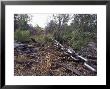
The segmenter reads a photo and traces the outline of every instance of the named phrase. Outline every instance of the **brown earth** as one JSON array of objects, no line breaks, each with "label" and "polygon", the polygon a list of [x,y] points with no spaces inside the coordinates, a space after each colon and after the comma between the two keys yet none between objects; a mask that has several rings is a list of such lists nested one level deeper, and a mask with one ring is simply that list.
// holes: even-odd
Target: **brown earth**
[{"label": "brown earth", "polygon": [[98,73],[95,73],[88,69],[82,64],[84,63],[79,62],[75,62],[74,60],[70,58],[68,54],[66,54],[61,50],[57,48],[52,44],[54,43],[45,44],[41,44],[43,45],[36,43],[29,43],[27,44],[23,45],[25,46],[20,46],[14,49],[14,75],[17,76],[94,76]]}]

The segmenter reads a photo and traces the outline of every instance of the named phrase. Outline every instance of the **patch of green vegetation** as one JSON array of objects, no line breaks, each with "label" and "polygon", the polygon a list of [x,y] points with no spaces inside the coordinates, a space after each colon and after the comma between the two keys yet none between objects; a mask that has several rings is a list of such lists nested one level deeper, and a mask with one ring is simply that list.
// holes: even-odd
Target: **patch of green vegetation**
[{"label": "patch of green vegetation", "polygon": [[86,45],[87,45],[87,43],[91,41],[91,42],[95,42],[97,37],[96,34],[96,33],[89,32],[85,32],[80,29],[75,29],[72,31],[66,29],[66,31],[64,30],[60,32],[56,32],[54,35],[54,38],[62,44],[64,45],[65,44],[72,47],[73,48],[77,50],[80,50],[81,48],[82,47]]},{"label": "patch of green vegetation", "polygon": [[35,41],[39,42],[43,42],[44,40],[44,35],[35,35],[30,37],[36,40]]},{"label": "patch of green vegetation", "polygon": [[19,29],[15,31],[14,34],[14,39],[20,42],[22,42],[29,41],[30,33],[28,30],[21,30]]},{"label": "patch of green vegetation", "polygon": [[43,35],[45,34],[41,34],[39,35],[35,35],[30,38],[34,38],[37,42],[44,43],[52,42],[52,35],[51,34]]},{"label": "patch of green vegetation", "polygon": [[75,49],[78,50],[82,49],[80,48],[82,47],[86,45],[87,45],[87,43],[92,41],[92,42],[96,41],[96,34],[87,32],[85,32],[73,31],[72,34],[70,34],[71,39],[67,40],[69,41],[69,45]]},{"label": "patch of green vegetation", "polygon": [[54,37],[50,34],[47,35],[46,34],[44,38],[45,42],[52,42],[52,38]]}]

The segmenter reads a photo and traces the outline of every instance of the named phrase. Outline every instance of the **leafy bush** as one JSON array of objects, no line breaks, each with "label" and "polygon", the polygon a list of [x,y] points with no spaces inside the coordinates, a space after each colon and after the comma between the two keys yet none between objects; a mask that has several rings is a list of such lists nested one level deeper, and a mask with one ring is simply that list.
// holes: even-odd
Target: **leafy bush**
[{"label": "leafy bush", "polygon": [[54,34],[54,38],[58,41],[63,45],[67,44],[65,45],[70,46],[73,48],[77,50],[80,50],[81,48],[82,47],[86,45],[87,45],[87,43],[91,41],[92,42],[96,42],[97,37],[96,34],[97,33],[89,32],[84,32],[82,28],[75,29],[75,28],[72,30],[66,29],[61,31],[60,29],[60,31],[56,31]]},{"label": "leafy bush", "polygon": [[29,31],[25,30],[16,30],[14,33],[14,39],[20,42],[22,42],[29,41],[30,33]]},{"label": "leafy bush", "polygon": [[59,30],[60,31],[56,31],[53,35],[54,39],[55,39],[61,43],[62,44],[66,43],[65,42],[65,40],[63,36],[64,36],[64,32]]},{"label": "leafy bush", "polygon": [[34,39],[38,42],[43,42],[44,40],[44,35],[34,35],[36,36],[32,36],[30,37]]},{"label": "leafy bush", "polygon": [[67,38],[70,46],[77,50],[80,50],[81,48],[82,47],[86,45],[87,45],[88,42],[92,41],[92,42],[96,41],[96,34],[87,32],[81,32],[77,30],[73,31],[71,34],[70,33],[68,37],[71,37],[69,38],[71,39]]},{"label": "leafy bush", "polygon": [[47,36],[46,34],[44,38],[45,42],[52,42],[52,40],[53,36],[51,34],[47,34]]}]

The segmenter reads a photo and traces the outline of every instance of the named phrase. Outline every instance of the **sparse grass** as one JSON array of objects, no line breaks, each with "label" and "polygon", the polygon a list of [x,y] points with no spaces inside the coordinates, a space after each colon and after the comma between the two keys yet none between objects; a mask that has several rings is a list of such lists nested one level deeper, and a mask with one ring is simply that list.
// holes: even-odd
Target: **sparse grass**
[{"label": "sparse grass", "polygon": [[42,34],[41,35],[37,35],[30,37],[33,38],[38,42],[41,43],[47,43],[52,42],[52,35],[50,34],[46,35]]}]

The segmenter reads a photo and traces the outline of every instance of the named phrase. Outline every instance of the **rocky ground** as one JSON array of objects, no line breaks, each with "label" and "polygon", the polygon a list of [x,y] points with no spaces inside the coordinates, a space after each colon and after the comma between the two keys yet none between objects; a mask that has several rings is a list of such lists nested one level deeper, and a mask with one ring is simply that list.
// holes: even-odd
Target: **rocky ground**
[{"label": "rocky ground", "polygon": [[[55,47],[53,42],[47,43],[43,43],[43,44],[36,42],[37,43],[30,42],[28,43],[14,43],[16,44],[14,50],[14,75],[17,76],[96,76],[97,74],[97,72],[94,72],[85,67],[83,63],[81,62],[77,62],[72,59],[71,58],[69,55],[64,53],[64,51],[60,50],[61,49]],[[94,46],[91,42],[88,46],[89,47],[82,48],[80,52],[78,54],[82,55],[90,60],[90,64],[93,64],[94,68],[98,68],[96,67],[97,63],[97,52]],[[92,44],[93,46],[91,46]]]}]

